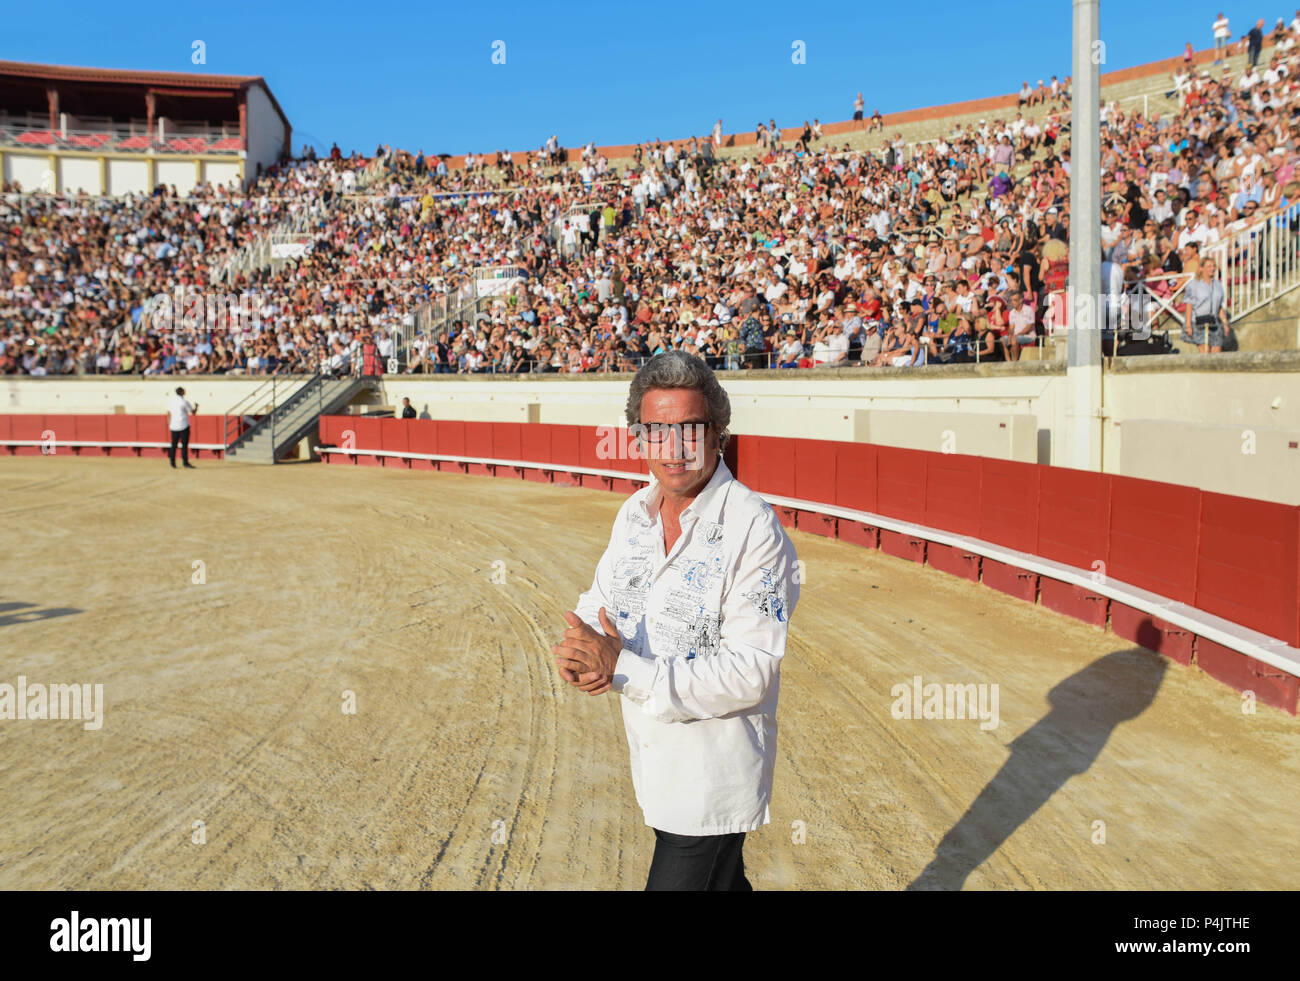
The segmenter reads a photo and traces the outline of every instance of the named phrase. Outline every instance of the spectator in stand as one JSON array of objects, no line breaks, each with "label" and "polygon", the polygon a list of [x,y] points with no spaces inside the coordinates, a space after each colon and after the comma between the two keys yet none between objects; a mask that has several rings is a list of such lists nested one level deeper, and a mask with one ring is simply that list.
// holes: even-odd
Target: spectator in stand
[{"label": "spectator in stand", "polygon": [[1183,307],[1185,323],[1191,325],[1191,339],[1197,346],[1200,353],[1221,353],[1227,335],[1232,331],[1226,315],[1226,296],[1222,282],[1216,276],[1216,262],[1209,257],[1200,261],[1198,274],[1187,286],[1183,295]]},{"label": "spectator in stand", "polygon": [[1231,36],[1228,18],[1220,12],[1212,27],[1215,44],[1215,65],[1220,64],[1224,56],[1224,49]]},{"label": "spectator in stand", "polygon": [[[853,121],[857,124],[861,124],[863,120],[863,116],[865,104],[863,96],[860,91],[856,97],[853,104]],[[855,128],[860,128],[860,126],[855,126]]]},{"label": "spectator in stand", "polygon": [[1249,67],[1253,70],[1257,65],[1263,44],[1265,20],[1261,18],[1254,25],[1245,37],[1247,42]]}]

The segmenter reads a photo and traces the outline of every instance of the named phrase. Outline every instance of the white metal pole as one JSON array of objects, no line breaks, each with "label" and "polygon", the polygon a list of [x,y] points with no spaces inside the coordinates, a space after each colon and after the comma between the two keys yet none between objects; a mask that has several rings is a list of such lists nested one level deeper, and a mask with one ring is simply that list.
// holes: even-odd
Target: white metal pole
[{"label": "white metal pole", "polygon": [[1101,469],[1102,402],[1101,313],[1104,301],[1101,295],[1100,170],[1099,0],[1073,0],[1074,30],[1070,191],[1069,293],[1070,301],[1067,358],[1067,421],[1065,446],[1059,462],[1071,467],[1096,471]]}]

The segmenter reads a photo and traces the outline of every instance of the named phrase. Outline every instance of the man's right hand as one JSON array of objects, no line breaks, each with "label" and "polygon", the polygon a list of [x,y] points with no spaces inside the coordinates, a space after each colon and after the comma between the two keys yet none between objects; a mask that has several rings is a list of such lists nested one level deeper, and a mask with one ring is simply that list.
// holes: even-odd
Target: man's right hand
[{"label": "man's right hand", "polygon": [[612,680],[609,676],[595,672],[585,672],[580,675],[566,668],[560,667],[559,672],[564,680],[580,690],[584,691],[591,695],[603,694],[612,687]]}]

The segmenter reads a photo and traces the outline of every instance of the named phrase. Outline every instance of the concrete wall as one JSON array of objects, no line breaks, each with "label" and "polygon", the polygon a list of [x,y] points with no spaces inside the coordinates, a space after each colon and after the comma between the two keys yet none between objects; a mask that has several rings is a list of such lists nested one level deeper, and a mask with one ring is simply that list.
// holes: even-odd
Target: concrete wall
[{"label": "concrete wall", "polygon": [[266,169],[277,160],[286,138],[284,123],[264,89],[257,85],[250,85],[246,91],[247,113],[247,150],[246,177],[251,179],[256,176],[258,162]]},{"label": "concrete wall", "polygon": [[158,159],[155,165],[155,183],[167,185],[170,189],[173,185],[179,195],[187,195],[197,183],[197,169],[193,158],[183,158],[181,159]]},{"label": "concrete wall", "polygon": [[165,412],[168,401],[178,384],[186,389],[186,396],[191,403],[199,403],[203,413],[221,414],[265,383],[266,379],[261,377],[244,379],[209,376],[174,378],[155,378],[108,376],[92,376],[81,379],[52,381],[41,385],[42,379],[0,378],[0,412],[19,413],[106,413],[148,414]]},{"label": "concrete wall", "polygon": [[1137,370],[1126,364],[1106,374],[1104,400],[1107,417],[1103,432],[1103,468],[1109,472],[1191,485],[1219,492],[1300,505],[1300,360],[1296,353],[1234,355],[1232,366],[1209,355],[1193,359],[1202,370],[1176,370],[1179,359],[1142,359],[1154,362]]},{"label": "concrete wall", "polygon": [[59,169],[59,192],[66,194],[74,194],[83,190],[89,194],[98,196],[103,193],[100,161],[96,158],[76,157],[59,157],[58,161]]},{"label": "concrete wall", "polygon": [[[774,373],[723,372],[719,376],[731,399],[734,433],[874,442],[908,448],[966,453],[1029,462],[1061,464],[1059,437],[1066,431],[1066,380],[1063,366],[1043,361],[1018,365],[947,366],[917,370],[881,369],[865,377],[860,369]],[[1300,352],[1216,355],[1119,360],[1103,377],[1103,470],[1284,503],[1300,503]],[[622,426],[630,377],[550,376],[386,376],[381,390],[358,409],[400,406],[405,395],[423,418]],[[0,378],[0,413],[161,412],[177,383],[207,412],[221,414],[265,382],[263,378],[192,377],[160,378],[94,376],[67,380]]]},{"label": "concrete wall", "polygon": [[203,162],[203,180],[214,186],[228,186],[232,184],[239,186],[242,180],[242,173],[241,162],[237,160],[227,161],[216,161],[208,159]]},{"label": "concrete wall", "polygon": [[1011,414],[982,411],[965,413],[920,411],[855,410],[854,441],[880,445],[987,457],[1033,463],[1039,460],[1039,429],[1037,417],[1031,414]]},{"label": "concrete wall", "polygon": [[42,179],[50,164],[48,153],[16,152],[7,149],[3,155],[3,178],[9,182],[20,182],[24,191],[32,192],[42,190]]},{"label": "concrete wall", "polygon": [[146,193],[150,191],[147,158],[110,158],[107,163],[108,183],[106,193],[117,196],[132,193]]}]

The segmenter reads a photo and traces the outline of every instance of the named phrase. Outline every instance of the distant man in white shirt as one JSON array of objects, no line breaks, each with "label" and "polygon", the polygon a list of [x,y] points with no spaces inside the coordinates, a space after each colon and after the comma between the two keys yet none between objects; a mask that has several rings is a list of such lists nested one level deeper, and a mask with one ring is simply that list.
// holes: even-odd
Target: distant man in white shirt
[{"label": "distant man in white shirt", "polygon": [[1223,58],[1224,50],[1231,35],[1229,20],[1220,12],[1212,27],[1215,44],[1215,59],[1214,64],[1218,65]]},{"label": "distant man in white shirt", "polygon": [[794,547],[771,508],[755,493],[735,480],[722,458],[730,420],[730,401],[710,368],[699,358],[675,349],[652,358],[634,376],[627,404],[628,425],[641,439],[652,481],[623,504],[591,585],[565,617],[570,627],[553,650],[563,679],[591,695],[619,692],[636,798],[657,838],[646,890],[749,891],[742,856],[744,835],[768,823],[776,754],[779,671],[799,590]]},{"label": "distant man in white shirt", "polygon": [[189,416],[197,412],[198,405],[189,403],[184,397],[185,391],[183,387],[177,387],[168,405],[170,438],[169,457],[171,467],[176,468],[176,451],[178,442],[181,448],[183,467],[194,469],[188,458],[188,449],[190,438]]}]

